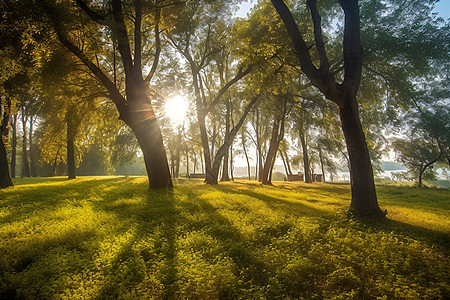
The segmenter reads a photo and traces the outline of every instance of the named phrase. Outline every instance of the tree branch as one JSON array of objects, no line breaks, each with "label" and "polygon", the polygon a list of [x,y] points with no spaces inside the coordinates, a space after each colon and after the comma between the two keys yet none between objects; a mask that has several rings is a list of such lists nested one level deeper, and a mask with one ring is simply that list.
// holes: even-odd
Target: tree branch
[{"label": "tree branch", "polygon": [[329,63],[324,44],[323,40],[321,24],[321,18],[318,11],[317,7],[316,0],[308,0],[307,3],[310,10],[314,28],[314,36],[317,50],[318,50],[320,62],[320,66],[319,70],[324,74],[329,75]]},{"label": "tree branch", "polygon": [[86,3],[82,0],[76,0],[77,5],[87,13],[90,18],[96,22],[101,25],[106,25],[106,22],[105,17],[104,17],[98,13],[89,8]]},{"label": "tree branch", "polygon": [[135,41],[134,58],[134,67],[136,74],[140,74],[142,78],[142,40],[141,35],[142,13],[142,0],[135,0],[135,15],[136,13],[135,20],[134,37]]},{"label": "tree branch", "polygon": [[110,98],[114,103],[122,116],[120,117],[125,117],[127,103],[125,99],[118,90],[116,86],[110,80],[102,71],[99,67],[90,60],[85,53],[80,50],[75,44],[71,42],[65,29],[61,21],[57,16],[55,11],[51,7],[47,5],[47,3],[43,2],[43,6],[50,18],[53,24],[58,37],[61,42],[64,46],[84,63],[91,71],[99,81],[103,84],[110,94]]},{"label": "tree branch", "polygon": [[155,17],[155,43],[156,43],[155,47],[156,47],[155,51],[155,55],[151,69],[145,79],[146,82],[149,83],[153,77],[156,71],[159,61],[161,50],[161,42],[159,26],[160,20],[160,9],[157,9]]},{"label": "tree branch", "polygon": [[208,107],[206,111],[206,113],[210,112],[215,105],[221,100],[221,98],[230,87],[246,75],[251,72],[253,66],[249,66],[245,71],[242,71],[242,67],[239,71],[237,75],[224,86],[220,89],[218,93],[214,99]]},{"label": "tree branch", "polygon": [[110,24],[110,28],[117,38],[118,42],[118,49],[121,55],[126,75],[131,75],[133,71],[133,64],[131,52],[128,35],[123,15],[122,4],[120,0],[112,0],[113,15],[114,19],[114,24]]}]

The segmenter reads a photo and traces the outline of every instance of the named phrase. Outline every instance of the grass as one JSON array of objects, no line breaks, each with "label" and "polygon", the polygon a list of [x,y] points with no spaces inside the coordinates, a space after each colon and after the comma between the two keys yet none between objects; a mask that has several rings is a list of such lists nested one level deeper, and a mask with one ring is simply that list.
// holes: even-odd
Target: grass
[{"label": "grass", "polygon": [[450,191],[389,186],[378,186],[379,205],[388,210],[389,221],[377,224],[348,218],[345,213],[350,201],[349,186],[340,184],[277,183],[271,188],[253,182],[241,181],[206,187],[200,180],[179,180],[173,191],[148,191],[146,179],[141,177],[82,177],[71,181],[61,178],[45,178],[17,179],[15,187],[0,190],[0,299],[378,299],[446,299],[450,297],[449,221]]}]

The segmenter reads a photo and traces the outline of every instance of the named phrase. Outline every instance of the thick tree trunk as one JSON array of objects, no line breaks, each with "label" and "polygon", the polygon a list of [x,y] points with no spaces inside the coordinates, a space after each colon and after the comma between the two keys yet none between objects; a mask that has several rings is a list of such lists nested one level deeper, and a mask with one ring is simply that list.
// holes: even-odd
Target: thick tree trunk
[{"label": "thick tree trunk", "polygon": [[7,157],[7,153],[5,145],[3,141],[3,135],[4,134],[0,135],[0,188],[4,188],[9,186],[13,186],[13,183],[11,179],[9,171],[9,167]]},{"label": "thick tree trunk", "polygon": [[307,150],[307,146],[303,131],[301,129],[300,131],[300,139],[302,147],[303,162],[304,172],[304,182],[307,183],[312,183],[310,171],[309,160]]},{"label": "thick tree trunk", "polygon": [[14,178],[16,177],[16,166],[17,146],[17,114],[14,114],[12,119],[13,121],[12,125],[12,129],[11,148],[12,146],[11,153],[11,177]]},{"label": "thick tree trunk", "polygon": [[338,108],[343,132],[346,142],[350,166],[350,177],[352,198],[350,208],[359,215],[364,216],[372,215],[373,216],[383,216],[384,214],[380,209],[378,205],[371,162],[365,136],[360,121],[356,96],[349,95],[343,100],[344,105]]},{"label": "thick tree trunk", "polygon": [[8,136],[8,125],[10,117],[10,106],[7,110],[6,108],[3,115],[2,122],[0,128],[0,184],[0,188],[4,188],[9,186],[13,186],[13,182],[12,182],[9,170],[9,166],[7,158],[7,154],[6,147],[3,140],[7,140]]},{"label": "thick tree trunk", "polygon": [[23,134],[23,138],[22,157],[22,164],[21,177],[30,177],[30,171],[28,159],[27,142],[27,136],[26,125],[27,121],[24,113],[24,109],[22,107],[22,114]]},{"label": "thick tree trunk", "polygon": [[146,120],[132,127],[133,132],[136,136],[144,155],[144,159],[149,181],[149,186],[152,188],[172,188],[172,183],[167,160],[162,137],[157,120],[153,119]]},{"label": "thick tree trunk", "polygon": [[423,174],[425,170],[426,169],[421,167],[419,171],[418,182],[418,187],[421,188],[422,186],[422,180]]}]

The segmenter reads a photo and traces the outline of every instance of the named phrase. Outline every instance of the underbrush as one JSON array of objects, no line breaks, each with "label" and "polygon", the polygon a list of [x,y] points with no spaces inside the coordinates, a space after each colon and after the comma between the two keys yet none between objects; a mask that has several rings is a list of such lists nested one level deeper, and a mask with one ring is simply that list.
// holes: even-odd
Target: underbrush
[{"label": "underbrush", "polygon": [[65,178],[16,180],[16,186],[0,191],[0,299],[285,299],[448,299],[450,295],[449,222],[449,191],[406,187],[378,186],[380,207],[388,210],[388,221],[377,223],[349,218],[346,213],[350,198],[349,186],[341,184],[278,183],[270,188],[253,182],[241,181],[206,187],[200,180],[178,181],[173,191],[148,191],[146,179],[139,177],[82,177],[68,182]]}]

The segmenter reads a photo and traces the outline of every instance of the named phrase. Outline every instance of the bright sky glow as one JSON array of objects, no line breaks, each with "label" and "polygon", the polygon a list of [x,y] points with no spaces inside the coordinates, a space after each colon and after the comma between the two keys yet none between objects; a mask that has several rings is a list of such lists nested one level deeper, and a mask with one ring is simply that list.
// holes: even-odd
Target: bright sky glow
[{"label": "bright sky glow", "polygon": [[164,109],[166,116],[170,118],[171,122],[174,127],[178,126],[182,124],[185,118],[186,114],[188,110],[188,102],[185,98],[180,95],[175,95],[174,97],[167,99],[164,105]]}]

